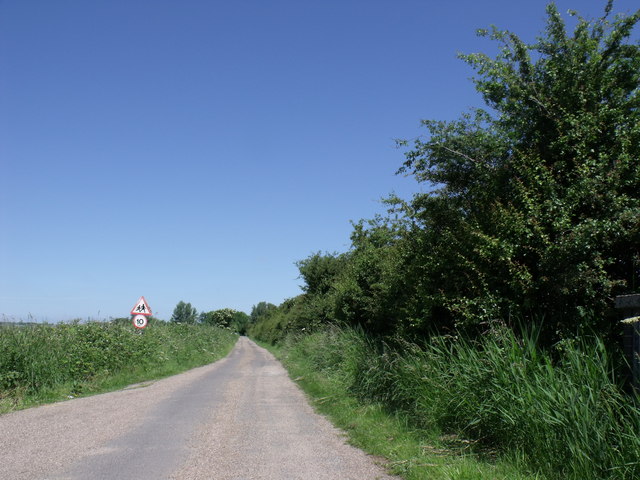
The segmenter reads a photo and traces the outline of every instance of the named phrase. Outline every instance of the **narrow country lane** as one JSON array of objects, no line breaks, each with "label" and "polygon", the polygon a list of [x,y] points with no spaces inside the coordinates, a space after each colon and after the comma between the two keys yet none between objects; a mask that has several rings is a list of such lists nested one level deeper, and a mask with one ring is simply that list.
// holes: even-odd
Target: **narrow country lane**
[{"label": "narrow country lane", "polygon": [[109,480],[265,479],[303,479],[368,480],[392,478],[366,454],[346,444],[341,434],[325,418],[314,413],[302,392],[288,377],[285,370],[270,353],[243,336],[226,359],[173,377],[111,393],[53,404],[0,416],[0,480]]}]

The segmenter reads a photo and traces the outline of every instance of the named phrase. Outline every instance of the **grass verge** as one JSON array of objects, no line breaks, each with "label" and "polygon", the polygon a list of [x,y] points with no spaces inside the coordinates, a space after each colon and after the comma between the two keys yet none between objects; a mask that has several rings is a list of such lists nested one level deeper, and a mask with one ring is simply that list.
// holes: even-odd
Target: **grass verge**
[{"label": "grass verge", "polygon": [[317,411],[328,416],[334,424],[346,432],[351,444],[373,455],[381,457],[391,473],[409,480],[427,479],[432,480],[543,480],[543,476],[525,473],[517,458],[498,457],[493,451],[476,449],[471,441],[456,435],[443,435],[436,429],[417,428],[408,415],[398,411],[392,412],[380,401],[362,399],[353,393],[352,387],[357,366],[362,360],[362,337],[352,331],[339,331],[333,330],[302,337],[290,338],[278,346],[264,345],[284,364],[290,375],[308,395]]},{"label": "grass verge", "polygon": [[609,352],[597,337],[558,344],[553,352],[540,351],[534,337],[518,338],[508,329],[496,326],[480,340],[473,342],[458,338],[436,337],[421,347],[396,338],[391,344],[375,340],[356,330],[333,328],[285,338],[275,352],[298,382],[312,398],[319,411],[327,414],[349,434],[352,442],[370,453],[388,458],[392,471],[410,479],[471,479],[630,480],[640,478],[640,407],[618,386]]},{"label": "grass verge", "polygon": [[94,322],[85,324],[40,325],[24,327],[0,327],[0,414],[45,403],[114,390],[131,384],[164,377],[215,361],[227,355],[237,340],[237,335],[227,330],[211,326],[152,323],[142,331],[136,331],[129,325],[110,324]]}]

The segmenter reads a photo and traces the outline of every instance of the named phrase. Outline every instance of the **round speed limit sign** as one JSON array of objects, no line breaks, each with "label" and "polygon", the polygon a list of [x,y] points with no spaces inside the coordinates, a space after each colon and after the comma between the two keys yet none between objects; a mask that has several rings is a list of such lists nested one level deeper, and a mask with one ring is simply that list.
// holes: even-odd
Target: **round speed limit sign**
[{"label": "round speed limit sign", "polygon": [[142,329],[146,327],[148,322],[147,317],[143,315],[136,315],[133,319],[133,323],[134,327],[138,329]]}]

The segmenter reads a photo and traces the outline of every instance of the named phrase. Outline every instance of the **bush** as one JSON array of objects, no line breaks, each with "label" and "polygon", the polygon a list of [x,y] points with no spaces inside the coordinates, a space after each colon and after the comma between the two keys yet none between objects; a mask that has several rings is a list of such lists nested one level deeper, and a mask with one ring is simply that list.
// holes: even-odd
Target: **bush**
[{"label": "bush", "polygon": [[130,324],[93,322],[85,324],[40,325],[24,327],[0,328],[0,392],[4,395],[36,395],[42,391],[63,385],[69,385],[72,393],[77,393],[94,380],[125,371],[158,371],[167,366],[179,365],[185,368],[215,360],[226,353],[237,337],[227,330],[207,326],[157,323],[148,327],[143,331],[136,331]]}]

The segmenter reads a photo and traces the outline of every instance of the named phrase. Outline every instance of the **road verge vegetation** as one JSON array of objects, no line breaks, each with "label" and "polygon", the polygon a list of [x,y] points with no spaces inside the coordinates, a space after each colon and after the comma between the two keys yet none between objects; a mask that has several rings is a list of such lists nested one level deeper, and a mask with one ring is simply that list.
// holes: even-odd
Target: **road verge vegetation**
[{"label": "road verge vegetation", "polygon": [[273,349],[293,377],[311,397],[314,405],[348,433],[351,442],[370,453],[387,458],[392,472],[409,479],[618,479],[638,478],[640,471],[640,411],[615,383],[610,361],[601,342],[597,339],[566,343],[551,354],[536,348],[535,338],[519,339],[504,328],[494,328],[481,340],[473,342],[453,337],[433,338],[427,345],[419,346],[400,339],[384,342],[373,338],[356,329],[331,327],[306,335],[288,335]]},{"label": "road verge vegetation", "polygon": [[91,322],[84,324],[73,324],[12,326],[0,328],[0,413],[53,401],[112,390],[134,383],[167,376],[215,361],[225,356],[231,349],[239,336],[227,329],[206,325],[189,325],[156,321],[141,331],[136,331],[131,324]]}]

